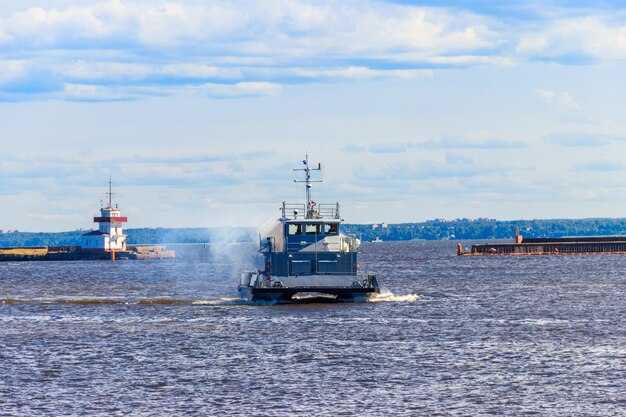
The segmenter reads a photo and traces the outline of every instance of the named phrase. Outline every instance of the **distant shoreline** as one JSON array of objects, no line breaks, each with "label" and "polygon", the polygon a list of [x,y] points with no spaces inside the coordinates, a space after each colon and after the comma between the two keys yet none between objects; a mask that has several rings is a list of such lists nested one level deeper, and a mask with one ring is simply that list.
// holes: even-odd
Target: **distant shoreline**
[{"label": "distant shoreline", "polygon": [[[370,241],[378,238],[385,241],[428,240],[457,240],[512,239],[515,235],[515,226],[519,227],[521,234],[527,237],[604,236],[626,235],[626,218],[589,218],[585,219],[548,219],[503,221],[488,219],[471,220],[467,219],[459,219],[450,221],[438,220],[414,223],[384,224],[343,224],[344,234],[355,235],[364,241]],[[137,245],[168,244],[241,243],[254,242],[258,239],[257,229],[249,227],[225,227],[223,228],[135,228],[125,229],[128,243]],[[0,247],[13,247],[78,245],[84,230],[61,232],[5,232],[0,234]]]}]

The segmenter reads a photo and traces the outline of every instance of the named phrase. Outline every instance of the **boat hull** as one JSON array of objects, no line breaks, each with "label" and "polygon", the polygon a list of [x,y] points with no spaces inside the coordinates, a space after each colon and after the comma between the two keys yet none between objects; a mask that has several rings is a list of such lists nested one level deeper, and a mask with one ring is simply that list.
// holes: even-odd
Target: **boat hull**
[{"label": "boat hull", "polygon": [[332,300],[339,301],[350,301],[365,298],[380,291],[376,278],[373,274],[343,275],[345,276],[321,275],[278,277],[272,277],[269,282],[261,273],[244,273],[238,289],[239,294],[242,299],[249,301],[266,301],[271,302],[292,300],[297,295],[305,295],[310,300],[316,298],[309,296],[313,294],[326,301]]},{"label": "boat hull", "polygon": [[281,301],[291,301],[296,294],[316,294],[323,298],[326,296],[334,296],[335,301],[352,301],[358,299],[365,298],[375,293],[380,293],[379,288],[351,288],[311,287],[287,288],[276,288],[254,287],[239,286],[238,290],[241,298],[248,301],[266,301],[270,302]]}]

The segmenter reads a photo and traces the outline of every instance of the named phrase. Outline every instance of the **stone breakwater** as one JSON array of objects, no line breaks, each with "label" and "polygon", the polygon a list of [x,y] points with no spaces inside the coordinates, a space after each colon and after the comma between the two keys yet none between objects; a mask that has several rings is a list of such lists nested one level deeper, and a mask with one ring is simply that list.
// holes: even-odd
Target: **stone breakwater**
[{"label": "stone breakwater", "polygon": [[[5,261],[49,261],[72,260],[108,260],[113,258],[112,253],[108,251],[102,251],[84,250],[77,246],[46,246],[42,247],[16,247],[0,248],[0,262]],[[160,259],[175,258],[175,251],[169,250],[164,246],[156,245],[128,245],[127,250],[123,251],[115,251],[114,259],[146,260],[149,259]]]}]

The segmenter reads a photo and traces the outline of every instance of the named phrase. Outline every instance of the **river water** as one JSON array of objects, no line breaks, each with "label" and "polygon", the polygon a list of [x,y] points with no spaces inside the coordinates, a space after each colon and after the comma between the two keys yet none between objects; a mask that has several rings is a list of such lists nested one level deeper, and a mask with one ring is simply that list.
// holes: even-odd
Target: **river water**
[{"label": "river water", "polygon": [[176,247],[179,258],[165,261],[26,262],[0,264],[0,416],[242,415],[269,416],[296,415],[457,416],[625,416],[626,408],[626,255],[599,255],[457,258],[454,242],[382,242],[362,245],[361,269],[377,272],[384,293],[369,302],[318,304],[254,305],[238,302],[236,288],[240,270],[254,268],[254,248],[246,245]]}]

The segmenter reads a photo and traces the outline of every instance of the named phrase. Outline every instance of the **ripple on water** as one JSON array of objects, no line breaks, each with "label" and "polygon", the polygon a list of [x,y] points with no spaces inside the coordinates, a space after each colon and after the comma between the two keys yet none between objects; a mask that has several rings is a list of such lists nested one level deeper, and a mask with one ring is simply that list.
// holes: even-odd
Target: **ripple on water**
[{"label": "ripple on water", "polygon": [[506,258],[457,258],[454,242],[385,242],[372,245],[364,244],[361,266],[375,272],[385,290],[365,302],[316,304],[303,300],[286,304],[258,305],[236,299],[239,271],[251,268],[256,247],[235,246],[213,258],[205,247],[189,248],[187,255],[172,262],[67,262],[0,264],[0,363],[3,371],[0,386],[0,414],[4,416],[43,415],[402,415],[455,416],[480,415],[623,416],[624,348],[626,344],[624,326],[626,256]]}]

